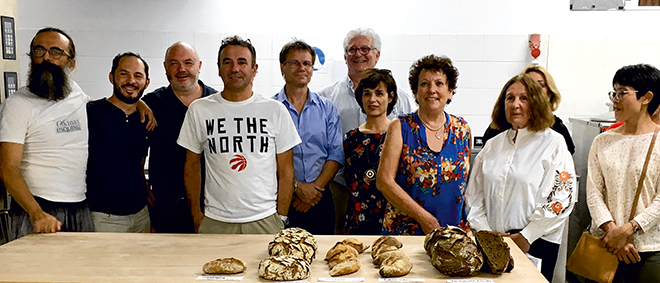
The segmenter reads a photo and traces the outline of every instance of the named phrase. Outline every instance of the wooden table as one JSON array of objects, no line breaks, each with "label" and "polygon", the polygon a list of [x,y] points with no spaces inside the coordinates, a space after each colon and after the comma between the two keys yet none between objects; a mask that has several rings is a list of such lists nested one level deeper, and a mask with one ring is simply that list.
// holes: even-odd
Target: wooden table
[{"label": "wooden table", "polygon": [[[201,235],[93,233],[60,233],[51,234],[36,234],[27,236],[4,245],[0,247],[0,282],[204,282],[195,279],[202,274],[202,266],[208,261],[225,257],[236,257],[241,259],[247,264],[247,271],[236,276],[245,276],[241,282],[272,282],[258,277],[258,263],[267,256],[267,246],[274,235]],[[446,282],[446,279],[462,279],[448,277],[440,273],[430,264],[430,260],[423,248],[424,237],[416,236],[396,236],[404,245],[402,249],[413,261],[413,270],[403,278],[425,278],[425,282]],[[491,279],[495,282],[522,282],[526,283],[547,282],[544,278],[519,249],[507,238],[515,263],[515,268],[512,272],[501,275],[479,273],[469,279]],[[316,236],[319,246],[317,257],[313,262],[309,282],[316,282],[321,277],[330,277],[326,262],[323,259],[327,251],[338,241],[342,240],[347,236]],[[378,271],[371,262],[370,249],[359,256],[362,266],[358,272],[340,277],[364,277],[366,282],[378,282]],[[378,236],[356,236],[363,242],[371,244]]]}]

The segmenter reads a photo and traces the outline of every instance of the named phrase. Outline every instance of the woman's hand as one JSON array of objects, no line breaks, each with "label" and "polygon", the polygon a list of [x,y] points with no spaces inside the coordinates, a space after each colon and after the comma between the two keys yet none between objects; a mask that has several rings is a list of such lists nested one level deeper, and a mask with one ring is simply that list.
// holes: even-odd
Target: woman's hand
[{"label": "woman's hand", "polygon": [[627,242],[620,251],[616,255],[619,261],[625,262],[627,264],[640,262],[641,258],[637,250],[632,241],[629,238]]},{"label": "woman's hand", "polygon": [[603,236],[600,238],[603,243],[609,252],[615,254],[619,254],[619,253],[627,243],[630,236],[634,234],[634,229],[631,223],[627,223],[621,226],[617,226],[613,223],[609,225],[608,224],[608,228]]},{"label": "woman's hand", "polygon": [[519,233],[514,233],[516,234],[511,234],[510,237],[514,242],[522,251],[524,253],[528,253],[530,248],[530,244],[526,238]]},{"label": "woman's hand", "polygon": [[428,234],[429,233],[435,229],[441,228],[441,227],[437,219],[430,214],[427,215],[431,217],[426,217],[429,218],[424,220],[426,221],[421,221],[419,222],[422,230],[424,234]]}]

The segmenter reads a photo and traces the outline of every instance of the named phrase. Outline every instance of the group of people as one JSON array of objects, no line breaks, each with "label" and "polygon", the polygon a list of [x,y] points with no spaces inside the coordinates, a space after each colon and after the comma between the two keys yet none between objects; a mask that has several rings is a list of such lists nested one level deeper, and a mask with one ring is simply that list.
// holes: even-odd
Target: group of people
[{"label": "group of people", "polygon": [[[456,93],[459,71],[447,56],[425,55],[410,66],[409,79],[412,96],[399,88],[389,70],[375,68],[381,49],[380,37],[371,29],[352,29],[344,40],[344,56],[348,69],[347,77],[315,93],[308,88],[316,58],[314,47],[294,38],[281,49],[279,61],[285,84],[273,97],[253,93],[252,84],[257,73],[256,50],[249,40],[234,36],[225,38],[219,48],[217,65],[224,87],[220,93],[198,79],[202,62],[192,44],[177,42],[165,51],[164,68],[170,84],[142,97],[149,83],[149,65],[140,55],[128,52],[115,56],[108,78],[114,89],[111,97],[92,101],[70,77],[75,65],[75,47],[70,36],[55,27],[39,30],[31,42],[28,84],[6,100],[0,109],[0,177],[12,196],[12,239],[36,232],[76,231],[198,233],[276,233],[286,227],[301,227],[315,234],[361,234],[422,235],[442,226],[452,225],[467,229],[492,230],[509,238],[538,265],[546,278],[551,282],[567,220],[577,200],[577,185],[573,160],[574,145],[564,123],[553,114],[562,98],[552,76],[541,66],[531,65],[505,83],[495,103],[483,150],[471,161],[471,131],[465,119],[445,111]],[[627,222],[649,142],[656,128],[660,88],[660,71],[648,64],[626,66],[616,73],[610,95],[620,127],[597,136],[591,149],[587,190],[593,233],[603,233],[602,243],[622,261],[618,278],[659,278],[660,195],[658,182],[660,153],[655,145],[634,220]],[[149,180],[142,170],[149,151]]]}]

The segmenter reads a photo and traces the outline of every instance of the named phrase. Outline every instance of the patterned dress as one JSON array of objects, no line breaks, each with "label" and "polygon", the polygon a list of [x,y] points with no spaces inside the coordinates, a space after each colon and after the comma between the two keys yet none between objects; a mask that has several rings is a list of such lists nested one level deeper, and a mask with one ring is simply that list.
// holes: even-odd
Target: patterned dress
[{"label": "patterned dress", "polygon": [[[428,212],[435,216],[441,226],[452,225],[467,228],[466,214],[463,209],[464,205],[464,192],[469,171],[470,151],[470,128],[464,119],[445,113],[446,119],[444,130],[443,146],[440,152],[436,152],[428,147],[425,128],[416,112],[400,117],[403,146],[398,169],[395,179],[398,185]],[[424,235],[419,223],[391,204],[387,204],[382,233],[386,234],[407,235]]]},{"label": "patterned dress", "polygon": [[344,171],[348,191],[349,195],[345,226],[346,234],[359,235],[374,235],[381,234],[383,219],[387,202],[383,195],[376,187],[376,175],[383,144],[385,139],[385,134],[369,134],[361,132],[357,128],[348,132],[344,139],[344,149],[346,161]]}]

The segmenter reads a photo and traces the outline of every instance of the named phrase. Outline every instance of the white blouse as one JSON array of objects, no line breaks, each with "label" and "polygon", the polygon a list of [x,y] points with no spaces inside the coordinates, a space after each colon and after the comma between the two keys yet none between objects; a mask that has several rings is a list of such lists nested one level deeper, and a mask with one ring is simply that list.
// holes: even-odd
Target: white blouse
[{"label": "white blouse", "polygon": [[576,184],[574,164],[562,135],[550,129],[534,132],[523,129],[518,130],[515,144],[513,139],[517,131],[509,129],[488,141],[475,159],[466,191],[466,201],[467,219],[473,229],[501,232],[520,229],[522,234],[530,244],[539,238],[555,243],[561,243],[563,227],[577,200],[577,194],[574,194]]},{"label": "white blouse", "polygon": [[[588,160],[587,195],[587,203],[592,217],[591,234],[600,235],[604,232],[598,228],[607,221],[614,221],[618,227],[628,222],[637,187],[643,166],[653,133],[638,135],[625,135],[612,131],[607,131],[597,136],[593,141]],[[641,252],[656,251],[660,250],[660,152],[660,137],[656,142],[647,170],[634,219],[638,222],[642,230],[632,236],[636,248]]]}]

